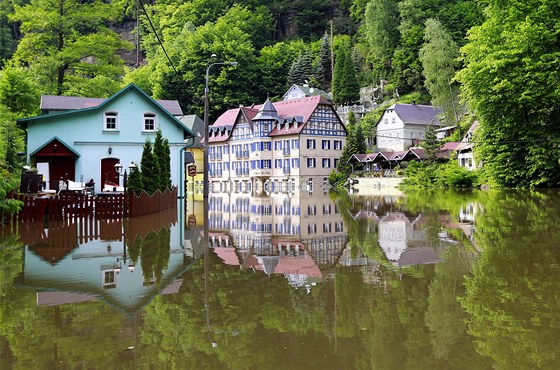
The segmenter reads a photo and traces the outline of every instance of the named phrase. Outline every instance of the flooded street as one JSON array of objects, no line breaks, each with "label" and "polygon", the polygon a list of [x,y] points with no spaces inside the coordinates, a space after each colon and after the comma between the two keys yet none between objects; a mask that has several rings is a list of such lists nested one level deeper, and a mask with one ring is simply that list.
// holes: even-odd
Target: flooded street
[{"label": "flooded street", "polygon": [[24,224],[0,234],[0,368],[55,369],[126,368],[209,369],[555,369],[560,367],[560,195],[557,191],[529,192],[428,192],[366,196],[324,192],[321,188],[312,193],[278,193],[257,197],[242,193],[211,194],[209,204],[210,249],[204,246],[202,203],[189,198],[172,211],[126,220],[79,218],[57,223]]}]

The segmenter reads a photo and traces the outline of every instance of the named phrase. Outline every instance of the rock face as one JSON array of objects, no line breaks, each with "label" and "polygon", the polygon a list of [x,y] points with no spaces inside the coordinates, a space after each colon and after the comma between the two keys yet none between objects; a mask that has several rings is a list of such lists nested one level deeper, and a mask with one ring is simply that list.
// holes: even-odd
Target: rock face
[{"label": "rock face", "polygon": [[120,55],[126,65],[130,67],[136,67],[140,65],[144,64],[145,57],[141,48],[136,45],[138,45],[137,34],[137,24],[135,20],[131,20],[113,24],[110,28],[121,36],[121,39],[125,40],[131,43],[134,47],[130,50],[121,50]]}]

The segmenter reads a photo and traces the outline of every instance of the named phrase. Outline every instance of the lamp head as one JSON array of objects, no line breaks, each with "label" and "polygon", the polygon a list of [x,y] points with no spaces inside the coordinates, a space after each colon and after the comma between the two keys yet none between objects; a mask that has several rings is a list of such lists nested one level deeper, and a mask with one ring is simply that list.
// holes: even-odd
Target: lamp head
[{"label": "lamp head", "polygon": [[114,166],[115,169],[118,174],[121,174],[122,172],[122,167],[123,167],[121,163],[119,162],[117,162]]}]

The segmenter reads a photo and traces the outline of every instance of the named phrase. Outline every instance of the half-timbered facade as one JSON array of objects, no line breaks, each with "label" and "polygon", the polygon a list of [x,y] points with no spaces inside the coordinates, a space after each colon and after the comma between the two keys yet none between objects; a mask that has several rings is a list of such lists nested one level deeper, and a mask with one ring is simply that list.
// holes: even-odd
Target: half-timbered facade
[{"label": "half-timbered facade", "polygon": [[209,165],[210,187],[212,191],[263,191],[273,192],[277,190],[288,191],[301,187],[308,188],[325,184],[330,173],[335,170],[346,140],[346,129],[333,108],[332,103],[320,95],[273,103],[268,99],[263,105],[231,109],[222,114],[209,129]]}]

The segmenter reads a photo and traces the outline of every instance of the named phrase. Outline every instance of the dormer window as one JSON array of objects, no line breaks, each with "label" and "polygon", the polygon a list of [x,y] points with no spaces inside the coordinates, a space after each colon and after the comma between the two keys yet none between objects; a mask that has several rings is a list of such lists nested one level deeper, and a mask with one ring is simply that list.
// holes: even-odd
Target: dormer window
[{"label": "dormer window", "polygon": [[116,112],[105,112],[104,115],[104,128],[102,128],[106,131],[117,131],[118,129],[118,113]]},{"label": "dormer window", "polygon": [[156,114],[154,113],[144,113],[143,118],[143,131],[147,131],[151,132],[156,131]]}]

